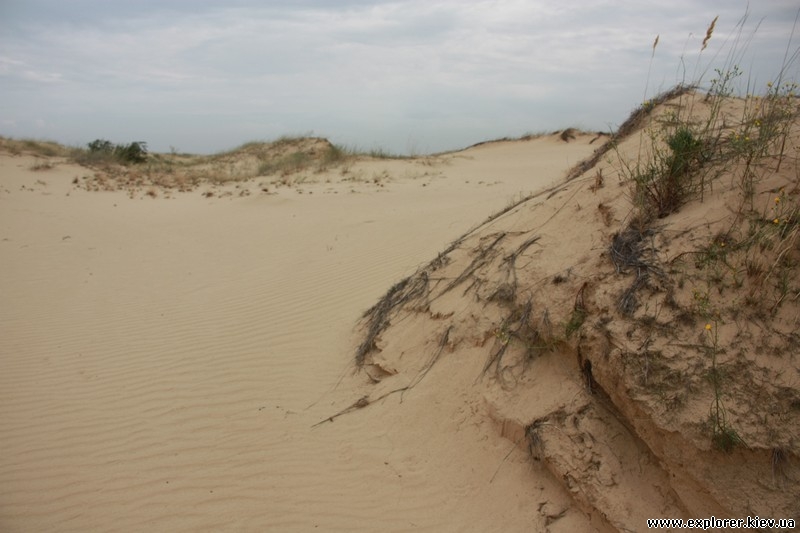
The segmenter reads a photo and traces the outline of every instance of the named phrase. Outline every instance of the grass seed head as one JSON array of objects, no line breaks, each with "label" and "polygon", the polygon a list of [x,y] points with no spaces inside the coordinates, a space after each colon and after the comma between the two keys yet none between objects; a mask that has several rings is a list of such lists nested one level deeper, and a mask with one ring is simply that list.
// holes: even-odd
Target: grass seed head
[{"label": "grass seed head", "polygon": [[702,43],[701,51],[705,50],[710,39],[713,33],[716,23],[718,19],[717,15],[712,21],[707,29],[705,37]]}]

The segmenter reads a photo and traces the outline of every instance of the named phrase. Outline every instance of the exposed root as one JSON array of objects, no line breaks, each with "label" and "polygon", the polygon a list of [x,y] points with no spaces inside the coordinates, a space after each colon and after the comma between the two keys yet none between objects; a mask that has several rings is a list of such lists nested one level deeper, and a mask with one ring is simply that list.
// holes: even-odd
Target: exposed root
[{"label": "exposed root", "polygon": [[363,365],[366,357],[370,352],[377,349],[376,340],[379,336],[390,324],[390,316],[402,306],[407,303],[418,299],[428,293],[428,275],[425,270],[419,273],[404,279],[393,286],[380,301],[364,313],[362,317],[367,320],[367,332],[364,339],[357,349],[356,354],[356,363],[359,367]]},{"label": "exposed root", "polygon": [[[609,250],[611,259],[618,273],[625,274],[631,269],[635,269],[636,276],[630,287],[624,291],[617,304],[619,310],[626,316],[632,316],[637,307],[636,293],[649,279],[650,274],[654,274],[660,278],[665,278],[664,273],[660,268],[654,254],[655,247],[652,243],[647,245],[644,238],[649,236],[652,240],[654,229],[640,231],[630,226],[624,230],[615,234]],[[650,259],[644,259],[643,256],[649,252]]]},{"label": "exposed root", "polygon": [[494,249],[506,236],[505,231],[495,235],[495,239],[486,247],[481,249],[468,266],[453,280],[442,290],[441,294],[444,294],[460,284],[471,276],[481,267],[487,264],[494,256]]},{"label": "exposed root", "polygon": [[449,336],[454,326],[451,325],[447,327],[442,336],[439,343],[438,349],[425,366],[421,369],[417,375],[408,386],[407,389],[411,389],[421,382],[438,360],[449,341]]},{"label": "exposed root", "polygon": [[532,300],[529,299],[524,305],[513,310],[510,315],[505,318],[498,329],[495,334],[498,340],[496,349],[487,362],[482,372],[483,376],[493,365],[495,368],[495,372],[498,377],[501,377],[503,368],[502,360],[513,338],[519,341],[528,349],[528,357],[532,355],[532,351],[538,344],[539,336],[537,331],[531,327],[530,321],[532,310]]},{"label": "exposed root", "polygon": [[409,387],[408,386],[390,391],[373,400],[369,399],[366,395],[361,397],[352,404],[346,408],[329,417],[322,420],[312,425],[311,428],[315,428],[327,422],[333,422],[336,418],[354,411],[362,409],[379,401],[395,393],[407,391]]},{"label": "exposed root", "polygon": [[505,298],[509,301],[513,301],[516,296],[516,290],[518,284],[516,270],[516,261],[526,250],[540,239],[540,236],[536,235],[526,240],[516,249],[503,258],[503,262],[506,266],[507,270],[507,276],[512,278],[510,289],[511,294],[509,298]]}]

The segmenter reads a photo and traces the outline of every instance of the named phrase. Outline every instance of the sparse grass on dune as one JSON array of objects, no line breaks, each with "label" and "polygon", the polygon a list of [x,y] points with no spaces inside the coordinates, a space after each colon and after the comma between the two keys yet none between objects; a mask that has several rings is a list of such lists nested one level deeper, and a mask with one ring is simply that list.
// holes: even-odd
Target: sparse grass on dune
[{"label": "sparse grass on dune", "polygon": [[[14,155],[27,154],[43,158],[37,162],[37,169],[50,168],[60,162],[48,160],[52,157],[62,157],[64,162],[73,162],[92,169],[94,174],[78,181],[79,186],[92,191],[126,190],[132,195],[144,192],[149,187],[182,192],[192,191],[203,186],[216,186],[259,179],[264,190],[270,187],[289,187],[318,180],[320,174],[337,169],[345,181],[359,181],[366,178],[350,173],[352,165],[359,161],[405,161],[418,160],[428,165],[438,157],[452,152],[422,156],[396,154],[380,148],[368,150],[334,144],[321,137],[284,136],[272,141],[253,141],[245,143],[233,149],[210,155],[196,155],[181,153],[149,153],[144,142],[117,144],[98,139],[85,147],[65,147],[52,142],[0,138],[0,149]],[[517,138],[505,138],[487,142],[514,141],[528,141],[550,136],[557,137],[566,143],[585,133],[575,127],[550,133],[529,133]],[[602,137],[603,133],[596,133],[595,139]]]},{"label": "sparse grass on dune", "polygon": [[[455,153],[461,150],[423,156],[397,154],[381,148],[365,149],[334,144],[324,138],[309,136],[283,136],[271,141],[250,141],[229,150],[210,155],[196,155],[180,153],[173,149],[170,153],[148,153],[146,143],[139,141],[123,144],[115,144],[110,141],[99,139],[83,147],[66,147],[49,141],[19,140],[0,137],[0,149],[14,155],[27,154],[42,158],[34,165],[38,171],[48,169],[62,162],[73,162],[91,169],[94,173],[76,182],[78,186],[91,191],[126,190],[133,196],[155,187],[166,191],[187,192],[208,186],[212,187],[259,178],[262,191],[273,187],[291,187],[318,180],[319,175],[336,169],[345,181],[381,180],[350,173],[352,165],[359,161],[407,161],[418,160],[427,165],[444,155]],[[516,138],[507,137],[473,145],[467,149],[490,143],[528,141],[548,137],[560,138],[565,143],[588,133],[577,128],[568,128],[548,133],[528,133]],[[593,142],[606,134],[593,133]],[[53,157],[61,157],[64,161],[53,161]]]},{"label": "sparse grass on dune", "polygon": [[32,155],[42,157],[66,157],[72,154],[72,149],[51,141],[28,139],[16,139],[0,136],[0,150],[5,151],[13,155]]},{"label": "sparse grass on dune", "polygon": [[260,178],[276,186],[289,185],[306,180],[309,176],[344,165],[359,156],[353,151],[332,144],[325,139],[312,137],[283,137],[271,142],[249,142],[231,150],[208,156],[172,153],[148,153],[144,142],[115,145],[109,141],[97,140],[83,148],[69,148],[51,142],[0,138],[0,149],[14,155],[33,155],[42,159],[37,161],[37,169],[47,169],[60,162],[49,159],[60,156],[64,161],[76,163],[94,170],[93,175],[78,181],[78,185],[89,190],[115,190],[142,191],[151,187],[184,192],[191,191],[202,185],[218,185]]},{"label": "sparse grass on dune", "polygon": [[0,137],[0,149],[12,155],[31,155],[37,157],[34,170],[45,170],[63,162],[73,162],[91,169],[94,174],[76,182],[78,186],[95,191],[127,190],[132,193],[145,191],[152,187],[183,192],[192,191],[203,185],[213,186],[262,178],[265,183],[274,186],[291,186],[314,178],[317,174],[339,167],[345,168],[357,158],[402,158],[380,150],[361,152],[330,143],[327,139],[312,137],[284,136],[270,142],[255,141],[246,143],[234,149],[208,156],[172,153],[148,153],[144,142],[115,145],[109,141],[97,140],[83,148],[66,147],[53,142]]},{"label": "sparse grass on dune", "polygon": [[[736,200],[726,202],[726,215],[708,224],[709,234],[698,247],[680,252],[666,265],[659,265],[660,284],[668,286],[668,304],[691,326],[704,323],[705,333],[695,356],[711,360],[707,370],[713,399],[705,426],[715,447],[725,451],[759,441],[754,435],[743,436],[735,427],[756,413],[738,419],[726,407],[726,402],[745,402],[750,374],[741,372],[735,379],[721,369],[733,364],[729,355],[723,365],[717,356],[731,351],[749,328],[740,324],[761,323],[760,330],[769,331],[784,353],[789,354],[798,340],[786,331],[797,330],[800,292],[800,172],[800,101],[797,95],[797,84],[787,76],[796,67],[797,51],[788,57],[775,80],[765,84],[759,93],[751,86],[744,97],[733,96],[735,81],[743,74],[733,62],[715,70],[707,92],[685,91],[672,95],[671,106],[654,108],[652,102],[646,102],[636,113],[643,141],[633,160],[619,153],[618,162],[621,178],[628,186],[633,210],[626,231],[642,242],[658,243],[666,223],[686,208],[705,203],[717,210],[721,193]],[[656,322],[652,312],[642,312],[634,301],[635,293],[646,285],[637,279],[623,296],[624,307],[637,322]],[[723,338],[719,328],[730,330],[730,324],[739,324],[739,333]],[[707,28],[703,49],[713,34],[716,18]],[[676,327],[673,332],[676,336],[686,328]]]},{"label": "sparse grass on dune", "polygon": [[[498,143],[511,142],[520,142],[531,141],[551,137],[557,138],[565,142],[569,142],[576,139],[580,135],[591,135],[593,138],[590,143],[596,142],[596,140],[607,136],[608,134],[604,132],[591,132],[575,127],[569,127],[562,130],[558,130],[549,132],[528,132],[516,137],[503,137],[479,142],[469,146],[467,149]],[[442,152],[434,155],[443,155],[454,152]]]}]

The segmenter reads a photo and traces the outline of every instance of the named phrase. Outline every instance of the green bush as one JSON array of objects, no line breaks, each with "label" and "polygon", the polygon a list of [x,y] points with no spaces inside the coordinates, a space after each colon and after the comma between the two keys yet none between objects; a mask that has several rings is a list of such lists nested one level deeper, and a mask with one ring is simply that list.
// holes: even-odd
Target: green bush
[{"label": "green bush", "polygon": [[658,150],[651,159],[640,165],[633,174],[636,195],[644,212],[656,214],[660,218],[675,212],[690,196],[696,190],[698,171],[708,159],[703,141],[686,125],[682,125],[667,137],[666,142],[668,149]]},{"label": "green bush", "polygon": [[116,158],[125,163],[144,163],[147,159],[147,149],[146,142],[138,141],[140,142],[132,142],[126,145],[117,145],[114,150],[114,154]]},{"label": "green bush", "polygon": [[144,163],[147,159],[147,147],[146,142],[141,141],[133,142],[126,144],[119,144],[115,145],[107,140],[101,139],[97,139],[87,144],[90,157],[93,160],[112,159],[122,163]]},{"label": "green bush", "polygon": [[105,154],[111,155],[114,149],[114,145],[108,140],[97,139],[87,144],[88,149],[91,154],[96,154],[100,155]]}]

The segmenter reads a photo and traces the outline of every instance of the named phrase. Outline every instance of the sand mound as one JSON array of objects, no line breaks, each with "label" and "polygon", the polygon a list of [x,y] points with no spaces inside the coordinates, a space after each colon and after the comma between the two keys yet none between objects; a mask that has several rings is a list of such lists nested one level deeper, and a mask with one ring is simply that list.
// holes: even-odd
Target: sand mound
[{"label": "sand mound", "polygon": [[[800,370],[797,359],[800,306],[798,188],[796,165],[800,126],[792,113],[777,143],[766,146],[766,133],[752,130],[746,139],[734,127],[761,126],[769,116],[737,122],[752,101],[707,99],[679,90],[659,105],[634,115],[638,127],[580,167],[570,180],[522,202],[460,238],[412,276],[397,283],[362,319],[362,334],[354,357],[376,383],[371,399],[399,389],[404,394],[456,395],[477,415],[494,422],[496,430],[533,459],[535,481],[545,478],[558,481],[595,527],[621,531],[642,531],[648,518],[746,517],[799,518]],[[643,162],[654,161],[677,177],[700,176],[708,180],[662,210],[632,209],[631,201],[649,206],[645,192],[665,194],[643,175],[656,168]],[[707,137],[717,144],[696,142],[697,150],[680,152],[693,139],[673,124],[677,116],[688,124],[713,124]],[[558,525],[559,516],[541,511],[538,527]],[[661,147],[647,143],[662,131],[674,131]],[[646,185],[632,188],[632,172]],[[765,140],[756,157],[751,144]],[[688,162],[686,169],[677,166],[678,155]]]}]

